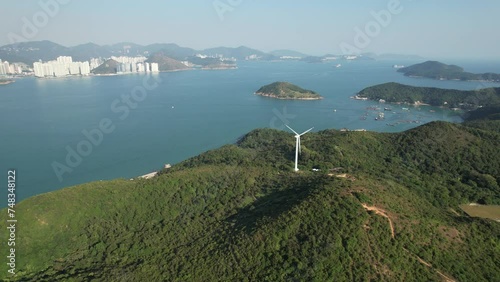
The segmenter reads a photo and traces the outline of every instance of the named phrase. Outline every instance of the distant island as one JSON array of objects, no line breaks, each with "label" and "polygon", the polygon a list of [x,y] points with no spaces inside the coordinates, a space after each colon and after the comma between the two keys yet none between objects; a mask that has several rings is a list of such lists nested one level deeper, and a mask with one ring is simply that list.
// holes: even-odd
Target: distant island
[{"label": "distant island", "polygon": [[296,85],[286,82],[276,82],[263,86],[256,91],[255,94],[262,96],[274,98],[279,99],[304,100],[318,100],[324,98],[317,93],[311,90],[307,90],[300,87]]},{"label": "distant island", "polygon": [[416,64],[406,67],[397,70],[402,73],[406,76],[415,77],[422,77],[435,79],[442,80],[451,80],[474,81],[487,81],[500,82],[500,74],[490,73],[477,74],[465,72],[463,68],[455,65],[448,65],[440,62],[434,61],[427,61],[423,63]]},{"label": "distant island", "polygon": [[366,88],[360,91],[356,97],[359,99],[382,100],[392,103],[403,103],[415,105],[426,104],[433,106],[440,106],[450,108],[457,108],[465,110],[471,110],[492,105],[500,104],[500,87],[494,88],[487,88],[476,90],[469,90],[467,91],[451,89],[445,89],[429,87],[418,87],[405,85],[392,82],[377,85]]}]

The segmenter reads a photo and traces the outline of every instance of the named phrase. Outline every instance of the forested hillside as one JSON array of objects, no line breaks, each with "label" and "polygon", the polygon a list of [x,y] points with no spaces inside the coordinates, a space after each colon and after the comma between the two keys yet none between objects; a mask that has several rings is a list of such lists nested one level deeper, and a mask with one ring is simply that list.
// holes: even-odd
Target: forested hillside
[{"label": "forested hillside", "polygon": [[[434,122],[400,133],[348,132],[329,130],[303,135],[298,173],[293,172],[295,141],[291,133],[268,129],[254,130],[243,137],[238,143],[207,152],[176,165],[151,179],[119,180],[89,183],[33,197],[18,204],[16,210],[18,222],[17,277],[7,276],[5,263],[0,268],[1,278],[25,281],[267,281],[443,281],[447,278],[459,281],[500,281],[500,222],[468,217],[457,205],[467,203],[500,204],[500,133],[458,124]],[[6,228],[1,228],[0,235],[6,239]],[[2,247],[2,257],[7,255]]]}]

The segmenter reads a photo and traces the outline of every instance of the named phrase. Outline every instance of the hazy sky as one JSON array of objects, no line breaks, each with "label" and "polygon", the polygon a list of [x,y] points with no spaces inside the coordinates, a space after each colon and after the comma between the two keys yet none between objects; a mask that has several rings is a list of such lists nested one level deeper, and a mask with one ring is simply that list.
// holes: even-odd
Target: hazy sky
[{"label": "hazy sky", "polygon": [[[50,40],[66,46],[72,46],[84,43],[111,44],[121,42],[132,42],[140,44],[161,43],[173,43],[197,49],[220,46],[236,47],[242,45],[266,51],[281,49],[292,49],[314,55],[329,53],[340,54],[347,45],[363,52],[416,54],[426,57],[467,57],[500,58],[500,36],[498,15],[500,11],[500,0],[473,1],[469,0],[359,0],[353,1],[321,0],[310,1],[300,0],[160,0],[156,1],[64,0],[2,0],[0,22],[0,45],[9,44],[11,38],[34,40]],[[44,3],[51,4],[47,13],[43,10]],[[28,25],[33,25],[37,31],[29,30]]]}]

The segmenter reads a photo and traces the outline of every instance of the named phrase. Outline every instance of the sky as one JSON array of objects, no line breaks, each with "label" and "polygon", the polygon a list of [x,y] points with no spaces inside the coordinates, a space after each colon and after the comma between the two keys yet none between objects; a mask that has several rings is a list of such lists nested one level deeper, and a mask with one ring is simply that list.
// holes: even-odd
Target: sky
[{"label": "sky", "polygon": [[379,54],[387,53],[414,54],[429,58],[483,58],[500,59],[500,38],[499,25],[500,0],[473,1],[469,0],[362,0],[347,1],[327,0],[165,0],[136,1],[124,0],[117,1],[104,0],[2,0],[0,16],[0,46],[16,41],[50,40],[65,46],[71,46],[91,42],[102,45],[123,42],[132,42],[143,45],[154,43],[174,43],[187,47],[202,49],[221,46],[234,47],[242,45],[268,52],[279,49],[290,49],[313,55],[373,52]]}]

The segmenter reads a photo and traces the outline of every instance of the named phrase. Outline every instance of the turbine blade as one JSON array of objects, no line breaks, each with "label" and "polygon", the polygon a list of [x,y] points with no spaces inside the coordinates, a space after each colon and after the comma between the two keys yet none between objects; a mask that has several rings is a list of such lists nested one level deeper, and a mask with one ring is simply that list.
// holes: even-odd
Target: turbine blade
[{"label": "turbine blade", "polygon": [[298,142],[299,154],[301,154],[301,148],[300,139],[300,135],[298,138]]},{"label": "turbine blade", "polygon": [[300,135],[292,129],[292,128],[287,125],[284,125],[297,135]]},{"label": "turbine blade", "polygon": [[299,135],[303,135],[312,130],[314,127],[311,128],[304,132]]}]

